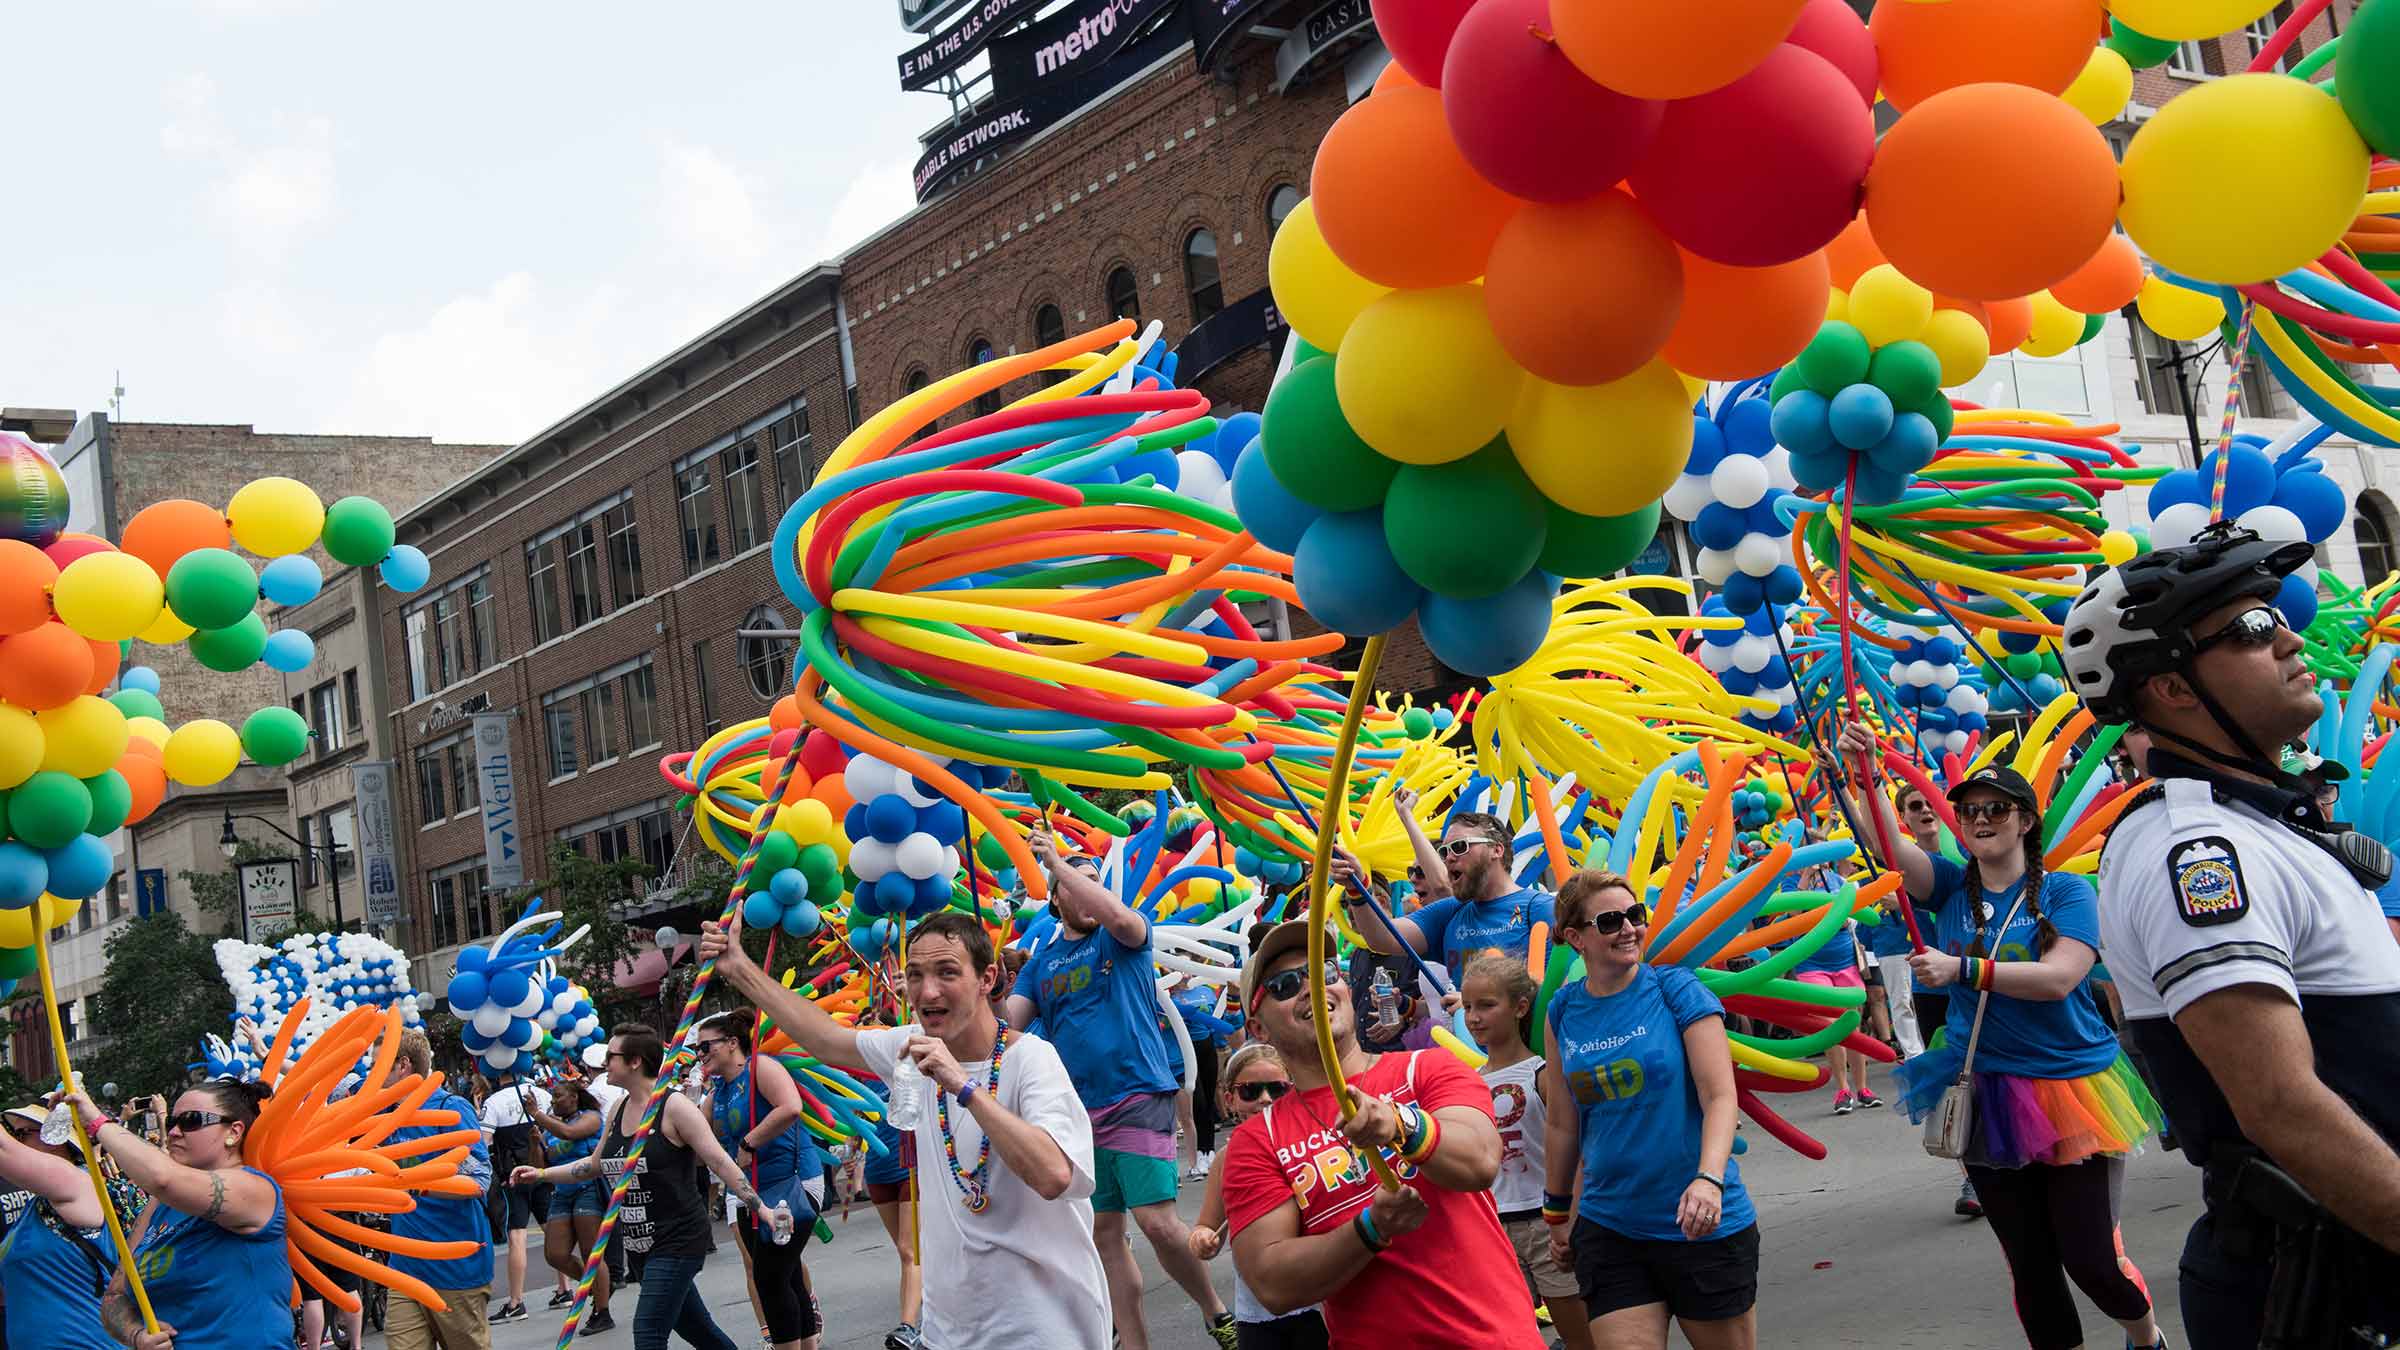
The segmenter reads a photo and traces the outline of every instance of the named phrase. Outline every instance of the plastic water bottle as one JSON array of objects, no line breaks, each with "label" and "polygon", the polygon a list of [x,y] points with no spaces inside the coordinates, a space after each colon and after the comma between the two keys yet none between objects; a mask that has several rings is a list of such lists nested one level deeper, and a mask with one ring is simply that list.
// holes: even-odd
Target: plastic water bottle
[{"label": "plastic water bottle", "polygon": [[1372,986],[1372,995],[1375,1012],[1374,1026],[1379,1034],[1388,1034],[1397,1028],[1400,1022],[1398,996],[1389,967],[1378,967]]},{"label": "plastic water bottle", "polygon": [[795,1219],[788,1202],[782,1202],[766,1210],[772,1243],[779,1246],[788,1245],[795,1232]]},{"label": "plastic water bottle", "polygon": [[913,1132],[922,1121],[924,1089],[927,1081],[913,1059],[903,1052],[886,1081],[886,1123],[896,1131]]}]

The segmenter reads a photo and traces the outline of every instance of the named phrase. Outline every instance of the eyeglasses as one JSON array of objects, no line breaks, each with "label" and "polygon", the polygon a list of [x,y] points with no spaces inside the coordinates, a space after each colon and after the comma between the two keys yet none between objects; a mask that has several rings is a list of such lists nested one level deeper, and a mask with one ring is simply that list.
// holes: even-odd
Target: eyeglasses
[{"label": "eyeglasses", "polygon": [[1439,846],[1438,852],[1446,859],[1453,859],[1461,857],[1470,849],[1478,844],[1495,845],[1497,841],[1483,837],[1462,837],[1444,842]]},{"label": "eyeglasses", "polygon": [[2286,628],[2280,615],[2273,607],[2263,605],[2244,611],[2214,633],[2196,641],[2194,655],[2221,644],[2229,642],[2246,649],[2269,647]]},{"label": "eyeglasses", "polygon": [[210,1126],[230,1123],[232,1118],[218,1113],[198,1110],[187,1110],[165,1116],[166,1129],[188,1134]]},{"label": "eyeglasses", "polygon": [[728,1038],[718,1037],[698,1040],[693,1043],[696,1052],[702,1055],[712,1054],[715,1048],[734,1043]]},{"label": "eyeglasses", "polygon": [[633,1063],[636,1057],[629,1053],[610,1049],[605,1052],[604,1061],[622,1060]]},{"label": "eyeglasses", "polygon": [[1270,1101],[1279,1099],[1291,1090],[1293,1085],[1287,1080],[1237,1084],[1233,1090],[1240,1099],[1246,1102],[1256,1102],[1263,1099]]},{"label": "eyeglasses", "polygon": [[9,1136],[21,1143],[33,1143],[38,1137],[38,1129],[31,1126],[22,1126],[11,1124],[6,1127]]},{"label": "eyeglasses", "polygon": [[1648,905],[1638,902],[1624,909],[1599,912],[1584,920],[1562,925],[1562,929],[1588,928],[1603,935],[1614,935],[1630,924],[1637,927],[1648,925],[1650,917]]},{"label": "eyeglasses", "polygon": [[[1263,980],[1259,991],[1278,1002],[1287,1002],[1299,996],[1308,986],[1308,974],[1305,966],[1283,969]],[[1345,976],[1339,964],[1329,960],[1324,965],[1325,983],[1329,986],[1344,982]]]},{"label": "eyeglasses", "polygon": [[2019,803],[2012,801],[1983,801],[1958,804],[1954,809],[1958,818],[1963,822],[1989,821],[1995,823],[2005,823],[2019,808]]}]

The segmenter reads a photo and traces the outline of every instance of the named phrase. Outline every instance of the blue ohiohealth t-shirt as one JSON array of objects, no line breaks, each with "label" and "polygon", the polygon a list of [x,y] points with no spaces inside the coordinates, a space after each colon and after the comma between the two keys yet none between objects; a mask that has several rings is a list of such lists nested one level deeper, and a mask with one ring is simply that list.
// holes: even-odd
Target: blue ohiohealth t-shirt
[{"label": "blue ohiohealth t-shirt", "polygon": [[[1975,1070],[2046,1079],[2070,1079],[2100,1072],[2115,1062],[2121,1048],[2094,1005],[2087,983],[2060,1001],[2021,999],[1995,993],[1990,997],[1976,1053]],[[1947,954],[1963,955],[1974,936],[1977,921],[1964,890],[1965,867],[1937,856],[1933,904],[1919,906],[1920,923],[1933,918],[1932,942]],[[2040,908],[2061,937],[2080,941],[2098,953],[2100,943],[2096,893],[2084,877],[2045,871]],[[2016,903],[2023,879],[2001,890],[1986,890],[1983,899],[1990,907],[1985,947],[1997,960],[2035,961],[2036,919],[2022,906],[2004,933],[1997,930]],[[1951,1044],[1966,1046],[1979,1000],[1971,994],[1948,999],[1947,1035]]]},{"label": "blue ohiohealth t-shirt", "polygon": [[1082,938],[1072,938],[1061,928],[1023,966],[1013,992],[1034,1002],[1045,1029],[1043,1038],[1057,1048],[1086,1111],[1096,1112],[1139,1093],[1173,1093],[1182,1087],[1170,1034],[1162,1025],[1148,927],[1139,946],[1126,946],[1102,926]]},{"label": "blue ohiohealth t-shirt", "polygon": [[1528,955],[1531,925],[1537,920],[1556,930],[1555,897],[1537,889],[1523,888],[1503,896],[1481,902],[1467,902],[1454,897],[1435,901],[1405,917],[1415,923],[1430,949],[1440,952],[1454,984],[1462,978],[1464,968],[1471,957],[1491,949],[1521,959]]},{"label": "blue ohiohealth t-shirt", "polygon": [[[386,1263],[394,1271],[415,1277],[435,1291],[478,1290],[490,1284],[494,1271],[494,1256],[482,1197],[418,1194],[413,1210],[391,1216],[393,1235],[437,1242],[466,1241],[477,1243],[477,1250],[468,1256],[444,1260],[413,1256],[391,1256]],[[470,1102],[442,1087],[429,1097],[421,1110],[452,1112],[460,1123],[456,1126],[410,1126],[394,1130],[387,1143],[399,1143],[459,1129],[479,1129],[477,1114]],[[487,1145],[479,1136],[471,1146],[469,1159],[459,1168],[460,1175],[472,1178],[486,1189],[507,1182],[505,1177],[494,1178]]]},{"label": "blue ohiohealth t-shirt", "polygon": [[[1578,981],[1560,986],[1550,1005],[1551,1029],[1567,1084],[1577,1103],[1583,1161],[1583,1188],[1578,1214],[1620,1235],[1647,1240],[1688,1241],[1676,1221],[1681,1197],[1699,1169],[1703,1116],[1681,1034],[1692,1022],[1723,1016],[1721,1003],[1686,969],[1643,965],[1623,991],[1602,998]],[[1755,1213],[1735,1160],[1727,1160],[1721,1223],[1706,1241],[1738,1233],[1755,1223]]]}]

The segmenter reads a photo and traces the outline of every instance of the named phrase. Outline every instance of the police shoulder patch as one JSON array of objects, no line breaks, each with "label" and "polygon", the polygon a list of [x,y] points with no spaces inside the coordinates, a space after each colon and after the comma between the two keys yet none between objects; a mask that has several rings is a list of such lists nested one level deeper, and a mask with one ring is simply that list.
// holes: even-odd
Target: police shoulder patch
[{"label": "police shoulder patch", "polygon": [[2230,841],[2216,834],[2188,839],[2173,846],[2167,854],[2166,866],[2181,918],[2192,926],[2210,926],[2234,922],[2248,914],[2249,902],[2238,857]]}]

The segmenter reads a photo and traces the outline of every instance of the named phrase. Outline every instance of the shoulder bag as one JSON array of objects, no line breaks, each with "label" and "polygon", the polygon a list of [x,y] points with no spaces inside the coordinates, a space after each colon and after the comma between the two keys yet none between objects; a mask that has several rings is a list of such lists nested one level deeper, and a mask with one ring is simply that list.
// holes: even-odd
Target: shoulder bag
[{"label": "shoulder bag", "polygon": [[[1974,1136],[1976,1117],[1972,1079],[1972,1069],[1990,991],[1980,993],[1966,1053],[1955,1081],[1944,1092],[1924,1123],[1922,1140],[1925,1151],[1933,1157],[1960,1161],[1966,1156]],[[1984,902],[1979,895],[1969,901],[1976,906],[1978,915],[1976,945],[1981,946],[1984,935]],[[2024,902],[2023,889],[2000,927],[2004,936]]]}]

